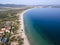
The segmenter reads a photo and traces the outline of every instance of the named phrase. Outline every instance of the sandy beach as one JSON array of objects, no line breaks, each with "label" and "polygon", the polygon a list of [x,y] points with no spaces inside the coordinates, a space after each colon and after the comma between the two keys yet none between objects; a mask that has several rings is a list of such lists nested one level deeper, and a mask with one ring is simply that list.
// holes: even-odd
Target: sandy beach
[{"label": "sandy beach", "polygon": [[25,13],[30,10],[32,9],[27,9],[29,10],[21,11],[23,12],[19,14],[20,23],[21,25],[20,24],[20,29],[19,29],[22,34],[21,37],[24,38],[24,44],[22,45],[30,45],[29,41],[28,40],[26,33],[25,35],[24,25],[24,21],[23,17],[24,13]]}]

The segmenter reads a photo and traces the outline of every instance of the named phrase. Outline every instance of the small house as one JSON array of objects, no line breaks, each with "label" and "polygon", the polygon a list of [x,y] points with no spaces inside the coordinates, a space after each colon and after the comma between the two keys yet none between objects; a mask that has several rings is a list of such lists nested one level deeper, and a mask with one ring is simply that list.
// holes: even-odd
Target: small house
[{"label": "small house", "polygon": [[7,32],[11,33],[10,32],[11,27],[5,27],[6,32]]},{"label": "small house", "polygon": [[4,31],[0,30],[0,42],[4,34]]}]

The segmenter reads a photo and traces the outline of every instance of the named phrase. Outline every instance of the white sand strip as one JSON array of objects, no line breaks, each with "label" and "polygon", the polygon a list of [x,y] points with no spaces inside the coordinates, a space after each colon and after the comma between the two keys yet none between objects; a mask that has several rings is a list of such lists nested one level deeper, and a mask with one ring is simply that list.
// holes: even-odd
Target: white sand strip
[{"label": "white sand strip", "polygon": [[24,25],[24,21],[23,17],[24,13],[25,13],[30,10],[32,9],[27,9],[29,10],[26,10],[19,14],[20,20],[21,20],[20,25],[21,23],[20,31],[23,30],[22,33],[22,38],[24,38],[24,44],[22,45],[30,45],[29,41],[28,40],[26,33],[25,35]]}]

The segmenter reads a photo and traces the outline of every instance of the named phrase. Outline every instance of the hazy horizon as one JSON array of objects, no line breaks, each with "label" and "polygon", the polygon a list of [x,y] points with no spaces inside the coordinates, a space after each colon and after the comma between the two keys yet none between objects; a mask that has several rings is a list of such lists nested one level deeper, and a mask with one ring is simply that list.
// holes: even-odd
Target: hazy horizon
[{"label": "hazy horizon", "polygon": [[28,5],[60,5],[60,0],[36,0],[38,1],[34,0],[13,0],[15,1],[11,0],[1,0],[0,3],[1,4],[14,4],[21,5],[19,4]]}]

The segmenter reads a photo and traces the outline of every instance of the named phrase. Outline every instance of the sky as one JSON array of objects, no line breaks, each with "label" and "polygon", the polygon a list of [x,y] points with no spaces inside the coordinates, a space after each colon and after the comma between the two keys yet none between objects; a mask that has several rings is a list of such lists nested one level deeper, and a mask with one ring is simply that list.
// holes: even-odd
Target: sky
[{"label": "sky", "polygon": [[0,0],[0,4],[19,4],[32,5],[60,5],[60,0]]}]

